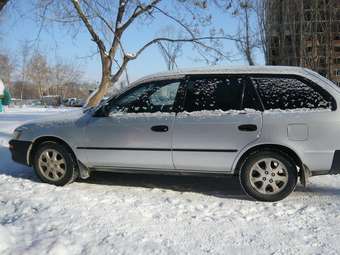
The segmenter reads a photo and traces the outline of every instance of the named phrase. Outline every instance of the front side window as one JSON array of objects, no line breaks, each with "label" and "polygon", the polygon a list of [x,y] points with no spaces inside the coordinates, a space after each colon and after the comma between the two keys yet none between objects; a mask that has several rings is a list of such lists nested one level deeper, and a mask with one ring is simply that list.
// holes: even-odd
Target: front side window
[{"label": "front side window", "polygon": [[174,82],[161,87],[155,90],[155,92],[150,95],[150,102],[153,106],[161,108],[168,108],[173,106],[175,101],[180,82]]},{"label": "front side window", "polygon": [[121,112],[132,113],[143,113],[166,112],[170,112],[174,111],[174,106],[175,100],[180,83],[180,81],[165,81],[161,82],[156,82],[144,84],[137,87],[125,93],[112,103],[110,114]]},{"label": "front side window", "polygon": [[186,99],[185,98],[185,103],[184,110],[188,112],[201,111],[206,110],[210,111],[215,110],[220,110],[224,111],[233,110],[241,110],[241,103],[243,88],[241,79],[237,78],[217,77],[206,77],[204,78],[193,78],[189,81]]},{"label": "front side window", "polygon": [[303,108],[316,109],[320,108],[323,109],[333,108],[333,101],[331,96],[327,92],[320,88],[315,85],[310,84],[306,81],[292,77],[253,77],[251,79],[254,85],[257,89],[262,100],[265,109],[279,109],[283,110],[292,109],[299,109]]}]

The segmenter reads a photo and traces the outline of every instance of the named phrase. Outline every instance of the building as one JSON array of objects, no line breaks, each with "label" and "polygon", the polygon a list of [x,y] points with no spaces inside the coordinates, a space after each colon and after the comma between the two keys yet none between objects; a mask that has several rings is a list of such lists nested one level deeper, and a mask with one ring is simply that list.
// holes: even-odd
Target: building
[{"label": "building", "polygon": [[314,70],[333,81],[340,86],[340,0],[265,0],[265,30],[267,47],[266,60],[267,64],[272,65],[280,65],[303,66]]}]

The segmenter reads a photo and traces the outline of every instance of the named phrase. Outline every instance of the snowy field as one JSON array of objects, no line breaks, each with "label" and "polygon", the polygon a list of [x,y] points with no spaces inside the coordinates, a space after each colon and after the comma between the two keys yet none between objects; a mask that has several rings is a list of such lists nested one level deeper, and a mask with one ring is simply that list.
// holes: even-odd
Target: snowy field
[{"label": "snowy field", "polygon": [[57,187],[40,183],[31,169],[12,162],[8,148],[8,141],[14,128],[27,120],[42,118],[65,110],[30,108],[17,108],[0,115],[0,254],[149,254],[313,254],[340,254],[340,176],[313,177],[307,189],[298,186],[293,194],[283,201],[275,203],[266,203],[250,201],[243,193],[236,178],[221,179],[194,177],[158,176],[123,174],[97,174],[85,181],[79,181],[65,187]]}]

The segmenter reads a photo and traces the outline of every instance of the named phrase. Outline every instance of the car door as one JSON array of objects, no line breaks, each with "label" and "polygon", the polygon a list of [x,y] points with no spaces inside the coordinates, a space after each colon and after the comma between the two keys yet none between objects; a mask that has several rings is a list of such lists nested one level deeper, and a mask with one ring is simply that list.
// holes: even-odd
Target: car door
[{"label": "car door", "polygon": [[252,86],[246,79],[239,76],[213,75],[208,76],[192,76],[187,78],[186,85],[187,91],[183,111],[177,114],[175,121],[173,137],[173,160],[176,169],[184,171],[221,172],[226,172],[231,171],[233,162],[238,152],[248,144],[259,138],[262,126],[262,121],[261,106],[259,101]]},{"label": "car door", "polygon": [[170,80],[144,83],[128,91],[106,105],[108,113],[106,117],[92,117],[89,121],[85,131],[87,139],[86,145],[82,149],[87,150],[88,165],[94,168],[101,169],[119,168],[123,169],[127,168],[140,169],[162,169],[169,170],[173,169],[173,164],[171,156],[171,140],[173,123],[175,118],[174,107],[174,103],[181,80]]}]

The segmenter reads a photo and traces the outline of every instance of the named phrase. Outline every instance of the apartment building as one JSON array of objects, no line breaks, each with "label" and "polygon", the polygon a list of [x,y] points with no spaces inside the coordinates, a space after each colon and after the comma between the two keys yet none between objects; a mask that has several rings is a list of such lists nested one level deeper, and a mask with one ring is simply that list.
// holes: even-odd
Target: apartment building
[{"label": "apartment building", "polygon": [[270,65],[282,65],[301,66],[310,68],[314,70],[333,81],[340,86],[340,0],[266,0],[266,23],[267,51],[266,62]]}]

